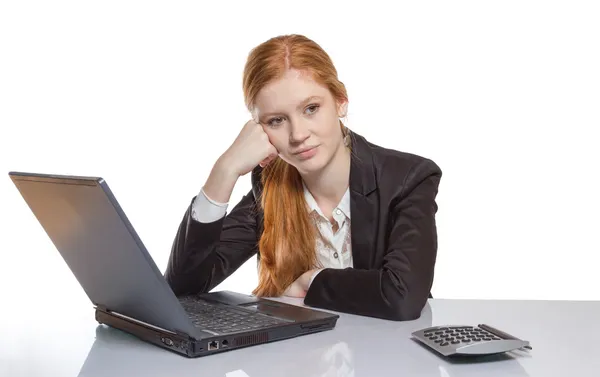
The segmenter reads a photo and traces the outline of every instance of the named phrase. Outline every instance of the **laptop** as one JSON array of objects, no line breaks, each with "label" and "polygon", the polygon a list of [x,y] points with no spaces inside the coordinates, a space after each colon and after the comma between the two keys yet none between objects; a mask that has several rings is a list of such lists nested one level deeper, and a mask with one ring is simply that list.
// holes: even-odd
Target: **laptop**
[{"label": "laptop", "polygon": [[208,292],[195,295],[176,296],[159,270],[103,178],[20,172],[9,172],[10,178],[93,304],[96,322],[130,333],[144,341],[188,357],[199,357],[333,329],[340,315],[333,313],[285,303],[275,299],[260,298],[229,291]]}]

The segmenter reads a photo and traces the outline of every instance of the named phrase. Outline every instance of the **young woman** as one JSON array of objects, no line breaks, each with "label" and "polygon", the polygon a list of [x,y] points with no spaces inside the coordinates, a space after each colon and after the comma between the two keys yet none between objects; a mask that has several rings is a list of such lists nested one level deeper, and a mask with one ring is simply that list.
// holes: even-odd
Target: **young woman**
[{"label": "young woman", "polygon": [[[409,320],[418,318],[430,294],[437,252],[436,197],[441,176],[440,168],[429,159],[375,145],[346,127],[340,119],[347,114],[348,96],[329,57],[318,44],[299,34],[271,38],[251,51],[244,70],[243,87],[247,107],[252,115],[230,147],[219,157],[199,194],[192,199],[176,235],[165,276],[176,295],[210,291],[254,255],[258,255],[259,283],[253,293],[258,296],[302,296],[306,305],[355,314],[394,320]],[[226,215],[230,197],[238,178],[251,172],[252,190]]]}]

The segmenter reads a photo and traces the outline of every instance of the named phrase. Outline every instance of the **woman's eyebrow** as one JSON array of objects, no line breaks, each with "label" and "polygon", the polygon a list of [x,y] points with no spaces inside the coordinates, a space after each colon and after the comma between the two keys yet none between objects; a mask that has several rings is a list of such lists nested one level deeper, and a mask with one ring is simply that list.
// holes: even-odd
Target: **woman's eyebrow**
[{"label": "woman's eyebrow", "polygon": [[319,96],[312,96],[307,98],[303,101],[297,106],[297,109],[299,109],[303,107],[310,102],[316,100],[322,100],[323,98]]},{"label": "woman's eyebrow", "polygon": [[[323,97],[319,96],[310,96],[302,101],[297,107],[297,109],[299,109],[303,107],[310,102],[316,100],[323,100]],[[282,114],[278,112],[272,112],[270,113],[266,113],[262,115],[261,114],[261,118],[265,118],[270,116]]]}]

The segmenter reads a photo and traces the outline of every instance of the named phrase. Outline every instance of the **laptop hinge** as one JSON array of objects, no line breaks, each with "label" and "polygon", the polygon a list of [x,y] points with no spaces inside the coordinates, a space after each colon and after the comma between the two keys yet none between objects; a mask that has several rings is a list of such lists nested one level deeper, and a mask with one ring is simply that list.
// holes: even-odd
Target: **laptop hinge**
[{"label": "laptop hinge", "polygon": [[178,335],[186,338],[190,338],[189,335],[179,330],[169,330],[137,319],[114,311],[110,311],[103,305],[97,305],[96,307],[97,309],[118,317],[125,319],[131,322],[134,322],[147,327],[155,329],[160,331]]},{"label": "laptop hinge", "polygon": [[178,335],[186,339],[194,339],[191,335],[184,332],[176,329],[172,330],[168,330],[148,323],[131,317],[125,315],[120,313],[108,310],[105,305],[96,305],[96,309],[116,316],[134,322],[136,322],[145,326],[156,329],[162,331],[167,332]]},{"label": "laptop hinge", "polygon": [[185,339],[192,339],[192,337],[190,335],[179,330],[174,330],[176,334],[180,336]]},{"label": "laptop hinge", "polygon": [[101,311],[106,312],[108,313],[109,311],[106,306],[102,305],[96,305],[96,309]]}]

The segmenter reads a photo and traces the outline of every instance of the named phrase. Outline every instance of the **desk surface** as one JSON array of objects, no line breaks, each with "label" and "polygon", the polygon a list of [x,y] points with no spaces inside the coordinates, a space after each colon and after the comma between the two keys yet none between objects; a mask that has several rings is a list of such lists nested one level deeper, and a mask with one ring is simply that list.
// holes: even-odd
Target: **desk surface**
[{"label": "desk surface", "polygon": [[[54,310],[50,306],[46,312],[34,302],[20,299],[21,306],[10,310],[3,308],[0,331],[0,376],[112,376],[218,376],[222,377],[368,376],[600,376],[600,302],[449,300],[431,299],[419,320],[396,322],[342,314],[334,330],[194,359],[189,359],[148,344],[120,331],[98,324],[94,321],[92,307],[84,304],[70,307],[67,311]],[[531,342],[533,350],[528,353],[503,354],[480,362],[453,361],[442,358],[410,339],[410,332],[427,326],[443,324],[475,324],[486,323]],[[301,300],[284,300],[301,306]]]}]

